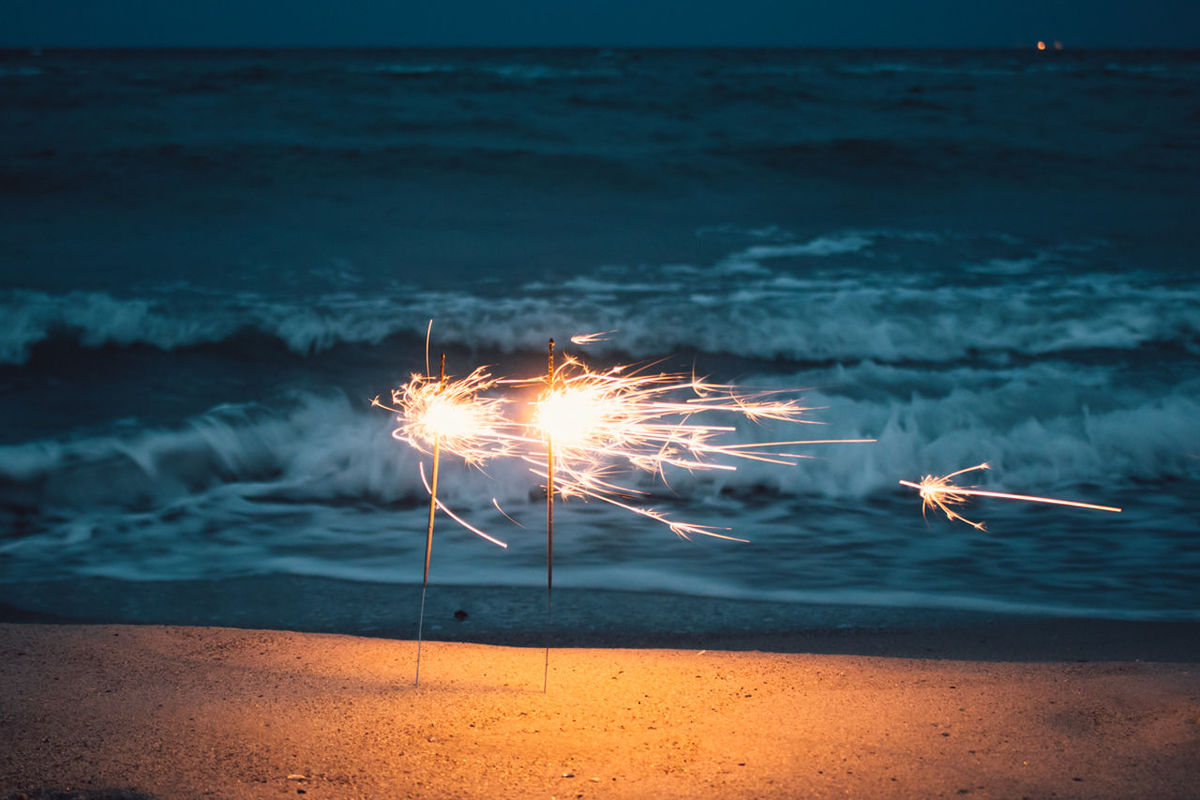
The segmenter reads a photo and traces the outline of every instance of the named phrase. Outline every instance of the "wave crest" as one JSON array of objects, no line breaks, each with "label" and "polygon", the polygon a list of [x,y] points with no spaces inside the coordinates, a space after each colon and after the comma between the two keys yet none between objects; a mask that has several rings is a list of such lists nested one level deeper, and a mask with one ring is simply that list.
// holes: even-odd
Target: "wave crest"
[{"label": "wave crest", "polygon": [[229,299],[180,290],[147,297],[118,298],[102,292],[55,294],[14,290],[0,295],[0,308],[9,324],[0,335],[0,363],[23,364],[38,343],[66,334],[86,347],[146,345],[166,350],[226,341],[246,330],[275,339],[302,357],[341,345],[376,345],[393,336],[420,337],[429,318],[436,318],[439,338],[444,343],[504,352],[540,349],[546,336],[615,329],[619,334],[590,352],[616,351],[639,358],[680,350],[807,362],[861,361],[946,363],[980,356],[1032,358],[1090,350],[1136,350],[1150,345],[1192,353],[1200,351],[1200,293],[1194,285],[1132,276],[1073,272],[1060,268],[1064,254],[1052,252],[967,264],[952,274],[886,273],[855,268],[854,260],[872,257],[883,234],[850,232],[799,242],[758,244],[733,253],[709,266],[669,265],[658,268],[605,268],[556,283],[533,282],[495,294],[389,288],[373,293],[325,293],[288,302],[246,292]]}]

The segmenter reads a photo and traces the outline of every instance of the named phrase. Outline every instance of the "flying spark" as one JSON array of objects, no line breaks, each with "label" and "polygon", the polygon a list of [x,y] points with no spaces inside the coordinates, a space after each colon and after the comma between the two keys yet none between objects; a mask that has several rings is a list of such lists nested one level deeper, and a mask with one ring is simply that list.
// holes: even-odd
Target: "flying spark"
[{"label": "flying spark", "polygon": [[902,480],[898,483],[918,490],[922,501],[922,515],[929,509],[939,509],[952,521],[959,520],[981,531],[986,531],[985,523],[971,521],[955,511],[953,507],[962,505],[972,496],[1006,499],[1120,513],[1122,508],[1046,497],[981,490],[974,487],[961,487],[951,483],[951,479],[968,472],[991,469],[986,462],[939,477],[927,475],[918,483]]},{"label": "flying spark", "polygon": [[609,335],[616,332],[613,330],[586,334],[579,334],[575,335],[570,338],[571,343],[579,346],[583,346],[591,344],[611,340]]}]

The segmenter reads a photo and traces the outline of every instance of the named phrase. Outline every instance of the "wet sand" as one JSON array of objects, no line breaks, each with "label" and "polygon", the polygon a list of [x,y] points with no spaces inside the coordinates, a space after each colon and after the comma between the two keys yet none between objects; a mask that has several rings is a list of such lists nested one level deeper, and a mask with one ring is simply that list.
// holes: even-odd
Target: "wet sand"
[{"label": "wet sand", "polygon": [[1200,670],[1195,663],[1000,661],[696,650],[551,649],[548,692],[542,694],[543,649],[426,642],[420,688],[412,686],[416,648],[412,642],[313,633],[151,626],[0,624],[0,797],[163,798],[648,797],[1195,797],[1200,780]]}]

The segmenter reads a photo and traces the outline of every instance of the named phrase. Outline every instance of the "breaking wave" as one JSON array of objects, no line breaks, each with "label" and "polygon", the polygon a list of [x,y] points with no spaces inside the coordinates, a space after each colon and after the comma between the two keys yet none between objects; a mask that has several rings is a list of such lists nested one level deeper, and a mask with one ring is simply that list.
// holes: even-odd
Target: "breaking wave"
[{"label": "breaking wave", "polygon": [[248,331],[277,340],[298,356],[346,344],[376,345],[393,336],[421,336],[428,320],[435,317],[441,342],[508,353],[541,348],[545,336],[616,329],[619,334],[597,348],[643,358],[680,350],[806,362],[949,362],[978,357],[1042,357],[1088,350],[1134,350],[1153,346],[1193,354],[1200,350],[1200,293],[1193,285],[1134,274],[1074,274],[1055,267],[1070,256],[1052,252],[964,264],[952,275],[858,270],[854,261],[869,258],[879,234],[851,232],[802,242],[755,244],[707,266],[670,265],[654,268],[609,267],[554,283],[533,281],[516,288],[480,294],[385,287],[372,294],[326,293],[288,302],[251,293],[226,298],[179,290],[138,297],[119,297],[103,292],[50,293],[14,289],[0,294],[0,310],[8,323],[0,336],[0,363],[25,364],[37,344],[56,337],[73,339],[85,347],[144,345],[167,350],[222,342]]},{"label": "breaking wave", "polygon": [[[874,444],[821,445],[804,448],[811,458],[790,469],[742,461],[735,472],[668,473],[671,491],[689,496],[734,496],[766,490],[789,496],[849,500],[894,491],[898,479],[945,472],[987,460],[994,470],[980,480],[1009,487],[1115,485],[1193,477],[1200,468],[1199,387],[1183,385],[1168,394],[1110,397],[1102,408],[1087,407],[1103,396],[1095,376],[1049,365],[1006,376],[964,369],[903,396],[896,394],[921,379],[917,372],[869,364],[839,373],[846,387],[842,393],[813,390],[802,396],[818,426],[740,423],[739,438],[762,441],[802,438],[877,438]],[[413,505],[425,498],[417,468],[418,454],[390,438],[390,415],[339,395],[300,395],[285,406],[225,405],[193,418],[182,427],[111,434],[69,441],[44,440],[0,447],[0,505],[19,516],[66,509],[142,511],[219,496],[243,502],[265,499],[322,504]],[[494,461],[483,471],[458,469],[454,480],[444,482],[446,497],[467,507],[485,507],[493,496],[512,502],[525,502],[538,483],[520,461]],[[659,494],[668,491],[650,475],[630,476],[631,485]],[[757,385],[781,385],[785,378],[759,378]]]}]

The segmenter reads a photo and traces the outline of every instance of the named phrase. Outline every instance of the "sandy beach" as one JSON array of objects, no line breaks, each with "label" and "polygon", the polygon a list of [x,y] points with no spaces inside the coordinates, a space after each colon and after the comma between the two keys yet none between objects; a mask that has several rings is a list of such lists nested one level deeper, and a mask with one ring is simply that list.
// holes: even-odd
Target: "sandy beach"
[{"label": "sandy beach", "polygon": [[1195,797],[1200,766],[1200,671],[1195,663],[970,660],[740,651],[627,649],[555,649],[550,652],[549,691],[542,694],[543,649],[429,641],[424,645],[421,687],[413,687],[415,643],[339,635],[214,628],[147,626],[0,624],[0,798],[167,798],[626,797]]}]

